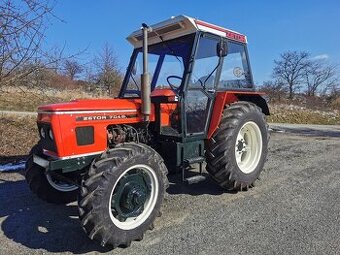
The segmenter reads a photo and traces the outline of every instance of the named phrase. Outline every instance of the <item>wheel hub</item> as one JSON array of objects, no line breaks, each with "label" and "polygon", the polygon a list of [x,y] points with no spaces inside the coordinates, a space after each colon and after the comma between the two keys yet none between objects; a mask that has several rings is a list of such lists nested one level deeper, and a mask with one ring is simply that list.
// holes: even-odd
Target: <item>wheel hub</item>
[{"label": "wheel hub", "polygon": [[260,159],[262,152],[262,137],[261,132],[258,126],[255,122],[249,121],[244,124],[240,129],[238,133],[235,145],[235,156],[236,162],[239,168],[243,173],[248,174],[254,171]]},{"label": "wheel hub", "polygon": [[151,189],[148,184],[145,176],[141,174],[135,173],[137,174],[130,174],[123,177],[119,182],[112,197],[111,204],[111,210],[114,216],[121,221],[125,221],[128,217],[137,217],[142,213],[144,209],[144,205],[147,201],[149,197]]},{"label": "wheel hub", "polygon": [[245,146],[245,142],[242,138],[241,140],[238,140],[237,145],[237,150],[240,154],[246,147]]},{"label": "wheel hub", "polygon": [[115,181],[110,194],[110,197],[108,206],[110,218],[113,224],[120,229],[127,230],[135,229],[146,221],[150,216],[154,210],[160,195],[160,186],[156,171],[150,166],[143,164],[136,164],[124,170]]},{"label": "wheel hub", "polygon": [[147,198],[147,190],[145,186],[146,185],[140,185],[136,183],[130,183],[124,187],[124,189],[122,197],[122,207],[123,207],[128,210],[132,210],[132,211],[137,208],[144,204]]}]

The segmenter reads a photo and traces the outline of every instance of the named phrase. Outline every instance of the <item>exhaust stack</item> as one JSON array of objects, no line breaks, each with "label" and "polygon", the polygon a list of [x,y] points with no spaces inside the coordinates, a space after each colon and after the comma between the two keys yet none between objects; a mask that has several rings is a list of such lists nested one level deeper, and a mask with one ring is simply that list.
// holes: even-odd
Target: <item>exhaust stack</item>
[{"label": "exhaust stack", "polygon": [[150,75],[148,71],[148,32],[152,32],[152,29],[144,23],[142,24],[143,36],[143,73],[141,76],[141,93],[142,107],[141,111],[143,115],[143,118],[145,122],[149,122],[151,111],[151,92]]}]

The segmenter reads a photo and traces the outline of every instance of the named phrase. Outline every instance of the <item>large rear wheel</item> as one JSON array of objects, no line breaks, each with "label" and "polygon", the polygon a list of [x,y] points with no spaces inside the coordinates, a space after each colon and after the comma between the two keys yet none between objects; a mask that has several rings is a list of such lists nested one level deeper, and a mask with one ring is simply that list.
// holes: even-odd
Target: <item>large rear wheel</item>
[{"label": "large rear wheel", "polygon": [[167,176],[167,170],[160,155],[151,148],[143,144],[129,143],[124,143],[106,152],[92,164],[87,177],[85,179],[82,186],[79,199],[79,210],[82,227],[91,239],[96,240],[103,246],[110,245],[114,247],[121,246],[129,246],[132,241],[142,239],[144,234],[147,229],[152,229],[154,220],[159,214],[165,191],[168,186]]},{"label": "large rear wheel", "polygon": [[254,104],[249,102],[237,102],[230,105],[224,110],[220,125],[212,137],[208,142],[206,153],[207,163],[207,170],[215,181],[224,188],[230,190],[238,190],[247,189],[252,186],[262,170],[266,159],[269,136],[267,125],[261,109]]}]

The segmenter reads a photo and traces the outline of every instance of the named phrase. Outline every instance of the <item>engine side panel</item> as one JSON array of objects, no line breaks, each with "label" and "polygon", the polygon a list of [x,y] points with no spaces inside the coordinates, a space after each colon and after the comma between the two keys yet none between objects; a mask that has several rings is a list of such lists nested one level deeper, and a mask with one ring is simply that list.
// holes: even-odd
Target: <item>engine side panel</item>
[{"label": "engine side panel", "polygon": [[[62,158],[68,158],[83,155],[89,155],[103,152],[108,146],[108,126],[124,124],[133,125],[143,122],[141,111],[141,103],[140,99],[96,99],[94,100],[76,100],[68,103],[49,105],[39,107],[38,116],[38,126],[44,126],[47,134],[51,128],[53,135],[53,141],[48,135],[45,138],[41,137],[41,141],[42,145],[47,144],[52,146],[43,146],[45,154],[53,157]],[[160,110],[160,122],[161,126],[169,126],[172,114],[177,106],[177,102],[173,102],[166,100],[166,103],[161,104]],[[155,106],[152,104],[150,122],[155,122]],[[160,96],[171,97],[168,95],[160,94]],[[56,148],[51,150],[47,148]]]}]

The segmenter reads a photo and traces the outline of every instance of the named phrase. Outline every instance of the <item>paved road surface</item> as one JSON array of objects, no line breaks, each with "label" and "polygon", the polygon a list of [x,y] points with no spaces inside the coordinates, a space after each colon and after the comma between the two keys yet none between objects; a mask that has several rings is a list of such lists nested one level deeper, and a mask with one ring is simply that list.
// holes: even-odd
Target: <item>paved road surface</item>
[{"label": "paved road surface", "polygon": [[[227,193],[222,190],[209,179],[203,182],[189,186],[182,184],[171,184],[164,203],[162,217],[158,218],[153,231],[148,231],[143,241],[134,243],[127,249],[118,248],[113,251],[99,247],[91,242],[84,234],[78,223],[76,203],[65,206],[57,206],[44,203],[31,194],[22,176],[18,174],[0,174],[0,254],[39,254],[52,252],[65,254],[70,253],[80,254],[84,253],[133,254],[293,254],[340,254],[340,146],[339,131],[334,128],[327,130],[319,129],[315,132],[310,132],[304,127],[299,131],[291,131],[291,127],[280,125],[276,130],[285,132],[272,133],[268,159],[260,180],[256,183],[256,187],[247,192],[240,192],[236,194]],[[177,177],[172,175],[171,181]]]}]

